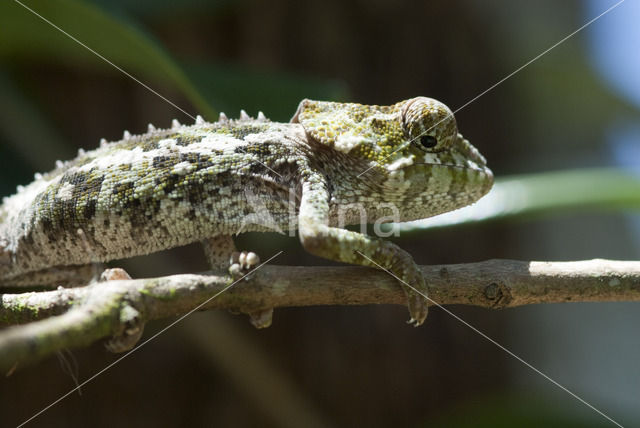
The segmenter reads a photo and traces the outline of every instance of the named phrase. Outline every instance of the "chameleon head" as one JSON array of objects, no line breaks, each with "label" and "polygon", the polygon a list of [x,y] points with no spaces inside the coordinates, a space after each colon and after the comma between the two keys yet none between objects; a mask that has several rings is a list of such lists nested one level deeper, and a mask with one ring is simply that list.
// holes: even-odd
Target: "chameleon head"
[{"label": "chameleon head", "polygon": [[424,97],[419,97],[399,103],[394,106],[399,113],[405,140],[394,143],[396,148],[383,167],[388,173],[388,179],[385,184],[389,193],[398,192],[402,194],[403,220],[422,218],[453,210],[473,203],[489,191],[493,183],[493,175],[486,165],[486,160],[475,147],[458,132],[454,115],[448,107],[439,101]]},{"label": "chameleon head", "polygon": [[350,103],[323,102],[303,100],[291,122],[302,124],[306,133],[315,140],[357,160],[365,167],[353,172],[354,176],[369,183],[378,182],[380,201],[396,203],[401,209],[402,220],[424,218],[471,204],[488,192],[492,185],[493,175],[487,167],[484,157],[466,140],[458,133],[455,119],[450,109],[439,101],[425,97],[418,97],[387,106],[373,106]]}]

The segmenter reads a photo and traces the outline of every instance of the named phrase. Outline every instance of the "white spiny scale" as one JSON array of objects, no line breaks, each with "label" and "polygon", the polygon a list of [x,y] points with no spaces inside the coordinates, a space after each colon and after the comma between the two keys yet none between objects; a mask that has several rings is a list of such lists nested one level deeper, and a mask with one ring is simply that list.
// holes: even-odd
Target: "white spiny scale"
[{"label": "white spiny scale", "polygon": [[240,120],[249,120],[250,118],[250,117],[243,108],[240,112]]},{"label": "white spiny scale", "polygon": [[63,168],[64,164],[63,161],[60,160],[56,160],[55,163],[55,167],[58,169]]},{"label": "white spiny scale", "polygon": [[100,147],[104,147],[107,146],[108,142],[105,138],[101,138],[100,141]]},{"label": "white spiny scale", "polygon": [[257,117],[258,120],[261,121],[266,121],[267,119],[263,112],[261,111],[259,111]]},{"label": "white spiny scale", "polygon": [[132,134],[127,130],[126,129],[123,133],[123,139],[126,140],[130,139],[132,136]]},{"label": "white spiny scale", "polygon": [[201,115],[197,115],[195,120],[195,124],[198,125],[203,125],[205,122],[202,116]]},{"label": "white spiny scale", "polygon": [[80,157],[85,155],[85,150],[81,148],[80,149],[79,147],[77,156]]},{"label": "white spiny scale", "polygon": [[35,180],[39,180],[43,178],[43,175],[40,173],[36,172],[34,175],[34,178]]},{"label": "white spiny scale", "polygon": [[228,118],[224,112],[220,112],[218,121],[222,123],[230,122]]},{"label": "white spiny scale", "polygon": [[155,131],[156,131],[156,127],[153,124],[149,123],[147,129],[149,133],[151,133]]},{"label": "white spiny scale", "polygon": [[176,129],[180,127],[181,127],[181,125],[177,119],[173,119],[171,125],[172,129]]}]

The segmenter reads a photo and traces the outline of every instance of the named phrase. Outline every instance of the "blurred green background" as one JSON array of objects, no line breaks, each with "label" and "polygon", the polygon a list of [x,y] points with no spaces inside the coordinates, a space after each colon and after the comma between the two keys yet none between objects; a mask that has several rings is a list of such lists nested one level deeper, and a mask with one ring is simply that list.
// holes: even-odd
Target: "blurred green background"
[{"label": "blurred green background", "polygon": [[[24,4],[175,104],[179,110],[13,1],[0,3],[0,197],[14,192],[16,185],[30,182],[35,172],[52,170],[55,160],[73,158],[79,148],[97,148],[99,139],[118,140],[124,131],[145,132],[147,123],[167,128],[173,118],[189,123],[191,119],[179,109],[214,120],[220,110],[235,118],[242,107],[254,116],[261,109],[271,120],[288,121],[302,97],[385,104],[420,95],[432,96],[457,109],[615,3],[605,0],[554,2],[471,1],[270,1],[230,0],[136,1],[24,0]],[[408,328],[404,306],[293,308],[275,311],[273,327],[257,332],[243,316],[217,312],[197,314],[168,331],[33,421],[32,426],[463,426],[613,426],[608,421],[438,309],[433,309],[423,328]],[[533,260],[638,259],[640,252],[640,121],[640,36],[633,23],[640,19],[638,3],[628,1],[455,114],[461,131],[487,157],[504,193],[501,200],[489,195],[490,221],[433,229],[427,223],[405,227],[397,242],[423,264],[471,262],[493,258]],[[459,306],[448,308],[625,426],[640,424],[640,338],[640,306],[636,303],[571,303],[495,311]],[[45,406],[117,358],[98,344],[28,367],[0,381],[2,424],[17,425]],[[200,248],[195,245],[117,264],[136,277],[207,270]],[[247,234],[238,238],[239,248],[256,250],[264,259],[283,249],[275,264],[329,264],[304,252],[295,238]],[[145,338],[172,322],[167,321],[148,324]]]}]

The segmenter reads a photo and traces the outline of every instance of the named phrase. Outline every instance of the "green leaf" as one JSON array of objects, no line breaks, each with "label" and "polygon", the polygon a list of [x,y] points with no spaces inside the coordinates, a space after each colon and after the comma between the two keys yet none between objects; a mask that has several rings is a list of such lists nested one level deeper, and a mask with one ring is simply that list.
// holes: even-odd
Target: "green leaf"
[{"label": "green leaf", "polygon": [[209,120],[217,120],[217,111],[208,101],[215,100],[216,106],[229,112],[230,117],[236,116],[240,108],[252,111],[262,110],[274,119],[287,120],[292,116],[301,98],[344,99],[347,93],[345,86],[337,82],[295,76],[282,73],[255,71],[244,68],[207,63],[180,62],[167,53],[154,38],[122,14],[114,14],[93,4],[73,0],[21,1],[31,11],[16,2],[0,2],[0,14],[3,18],[3,24],[0,28],[0,59],[19,61],[34,61],[65,62],[75,67],[79,66],[115,72],[125,72],[146,85],[150,80],[173,85],[191,101],[199,113]]},{"label": "green leaf", "polygon": [[[200,93],[173,59],[156,41],[133,23],[125,20],[122,16],[115,17],[92,4],[74,0],[50,0],[30,1],[22,0],[23,7],[19,2],[5,1],[0,3],[0,14],[2,21],[0,28],[0,58],[18,60],[63,62],[117,72],[114,66],[106,64],[104,58],[141,81],[153,80],[156,82],[171,83],[184,93],[202,115],[215,116],[215,110]],[[69,36],[54,28],[51,24],[66,32]],[[99,53],[104,59],[99,58],[95,53]]]}]

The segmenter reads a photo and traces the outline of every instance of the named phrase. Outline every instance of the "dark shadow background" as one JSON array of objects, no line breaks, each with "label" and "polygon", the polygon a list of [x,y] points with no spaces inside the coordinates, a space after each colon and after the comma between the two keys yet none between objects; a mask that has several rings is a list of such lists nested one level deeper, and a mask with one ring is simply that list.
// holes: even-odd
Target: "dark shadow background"
[{"label": "dark shadow background", "polygon": [[[271,328],[257,332],[243,315],[198,314],[165,333],[33,421],[32,426],[494,426],[612,426],[609,422],[440,310],[433,308],[425,325],[417,330],[405,325],[406,307],[383,306],[295,308],[277,310]],[[289,120],[298,102],[274,97],[266,89],[274,77],[318,85],[314,96],[385,105],[421,94],[439,99],[455,110],[610,6],[614,2],[404,1],[188,1],[145,1],[94,2],[125,21],[144,29],[164,47],[202,87],[210,104],[235,118],[243,107],[253,116],[261,108],[272,120]],[[590,26],[456,114],[460,131],[484,154],[497,177],[510,174],[618,164],[616,145],[610,142],[611,128],[622,121],[638,121],[631,102],[602,79],[591,49],[596,40]],[[149,122],[167,128],[172,118],[188,121],[180,112],[110,66],[82,58],[92,56],[77,45],[79,61],[75,64],[13,53],[0,56],[5,91],[0,132],[0,195],[12,194],[17,184],[30,182],[34,172],[52,168],[55,160],[73,158],[78,148],[93,149],[100,138],[119,139],[124,129],[141,133]],[[495,311],[458,306],[449,309],[624,425],[640,423],[638,304],[564,304]],[[589,213],[534,220],[450,228],[396,239],[421,264],[473,262],[493,258],[572,260],[591,258],[638,259],[639,251],[637,216]],[[74,378],[58,359],[52,358],[0,380],[0,418],[6,426],[18,424],[74,387]],[[193,246],[117,264],[136,277],[207,270],[199,247]],[[284,248],[276,264],[308,265],[329,263],[305,253],[295,238],[249,234],[238,238],[239,247],[256,250],[265,259]],[[53,154],[48,141],[36,141],[41,150],[26,149],[14,127],[29,125],[22,111],[11,109],[11,90],[24,96],[60,139]],[[81,382],[117,358],[99,344],[64,355]],[[194,115],[198,111],[174,86],[155,81],[144,82]],[[210,67],[222,67],[238,79],[233,85],[206,78]],[[59,43],[65,37],[33,16],[32,31],[47,33]],[[148,324],[145,338],[172,322],[168,320]],[[265,82],[246,90],[244,74]],[[623,5],[592,27],[625,12]],[[244,378],[237,373],[270,373]],[[208,333],[214,346],[204,349]],[[637,55],[637,47],[629,47],[629,55]],[[289,400],[283,388],[299,401]]]}]

